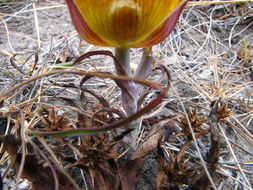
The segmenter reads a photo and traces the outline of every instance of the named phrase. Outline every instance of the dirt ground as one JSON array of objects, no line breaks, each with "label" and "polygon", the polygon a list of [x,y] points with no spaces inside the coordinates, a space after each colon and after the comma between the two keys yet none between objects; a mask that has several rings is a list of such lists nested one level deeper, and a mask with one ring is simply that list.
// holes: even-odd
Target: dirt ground
[{"label": "dirt ground", "polygon": [[[144,123],[145,129],[141,128],[140,142],[144,142],[152,128],[166,128],[167,138],[163,137],[162,149],[166,158],[165,165],[172,159],[172,151],[176,155],[188,138],[172,136],[181,132],[184,115],[190,114],[190,109],[195,110],[197,118],[208,117],[212,109],[211,103],[220,99],[232,113],[227,117],[223,116],[218,125],[220,137],[220,151],[218,157],[216,172],[218,177],[216,182],[217,188],[224,190],[229,189],[244,190],[253,188],[253,113],[253,64],[253,3],[234,3],[212,4],[207,1],[190,1],[181,17],[178,25],[166,41],[152,48],[157,59],[157,63],[165,65],[170,71],[172,79],[171,86],[166,97],[160,107],[144,117]],[[30,78],[29,73],[35,75],[55,65],[72,61],[83,53],[95,50],[113,50],[112,48],[98,47],[80,40],[73,27],[64,0],[39,0],[34,3],[24,0],[22,4],[0,4],[0,94],[21,82]],[[79,84],[80,77],[69,76],[61,78],[49,77],[37,82],[31,83],[21,89],[19,93],[15,98],[6,100],[2,105],[0,101],[0,114],[1,136],[8,125],[12,126],[11,132],[15,134],[15,122],[17,118],[3,114],[6,110],[14,112],[24,106],[23,102],[27,101],[27,95],[31,98],[41,89],[49,88],[45,93],[44,102],[51,106],[59,106],[59,114],[67,112],[67,118],[76,117],[75,112],[62,107],[66,105],[80,105],[80,96],[76,90],[63,90],[58,86],[50,87],[50,80],[56,80],[60,84]],[[138,172],[139,181],[136,189],[156,190],[159,154],[156,145],[153,151],[148,155],[143,166]],[[191,144],[184,158],[190,160],[189,167],[202,167],[198,147],[204,159],[204,163],[208,162],[208,154],[212,146],[209,133]],[[121,108],[120,97],[120,92],[111,81],[96,79],[87,84],[94,90],[107,99],[114,108]],[[68,168],[70,163],[66,157],[72,157],[67,147],[61,149],[64,153],[58,152],[57,146],[62,140],[57,139],[50,140],[46,139],[49,145],[42,144],[42,140],[38,140],[46,155],[52,155],[47,146],[55,151],[54,154],[64,167]],[[114,67],[109,58],[97,56],[81,66],[84,70],[114,72]],[[4,189],[11,189],[17,184],[17,189],[29,189],[30,184],[25,180],[17,180],[10,171],[4,181]],[[73,168],[68,171],[81,187],[85,189],[84,177],[87,173],[82,173],[79,169]],[[141,57],[141,49],[132,49],[132,68],[135,69]],[[1,173],[5,172],[10,162],[7,155],[2,152],[1,156]],[[157,82],[159,73],[155,73],[149,78]],[[204,131],[210,126],[206,119],[202,126]],[[183,184],[180,189],[188,189],[191,187]],[[170,181],[163,189],[173,189],[173,185],[168,188]],[[153,91],[149,97],[150,99],[157,94]],[[35,137],[31,137],[32,140],[36,141]],[[151,113],[156,113],[154,118]],[[55,96],[54,100],[49,96]],[[64,99],[67,95],[69,99]]]}]

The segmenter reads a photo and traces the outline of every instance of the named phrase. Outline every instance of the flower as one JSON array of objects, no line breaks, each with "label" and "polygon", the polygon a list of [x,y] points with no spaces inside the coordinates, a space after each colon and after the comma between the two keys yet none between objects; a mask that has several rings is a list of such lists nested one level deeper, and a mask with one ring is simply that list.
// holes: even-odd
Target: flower
[{"label": "flower", "polygon": [[119,48],[140,47],[149,47],[163,41],[171,32],[175,26],[182,11],[188,0],[66,0],[74,26],[83,39],[92,44],[103,46],[110,46]]}]

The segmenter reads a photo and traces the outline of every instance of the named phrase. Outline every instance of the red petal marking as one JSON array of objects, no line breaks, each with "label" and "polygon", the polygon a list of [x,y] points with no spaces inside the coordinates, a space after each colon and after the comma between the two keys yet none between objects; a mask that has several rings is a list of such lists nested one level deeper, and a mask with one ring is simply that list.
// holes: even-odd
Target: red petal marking
[{"label": "red petal marking", "polygon": [[175,27],[180,16],[184,8],[187,3],[187,1],[181,5],[180,6],[177,10],[164,21],[163,24],[144,40],[136,45],[136,47],[149,47],[158,43],[159,43],[165,39],[172,31]]},{"label": "red petal marking", "polygon": [[94,32],[89,27],[84,19],[73,1],[74,0],[66,0],[67,5],[69,8],[70,15],[72,19],[73,24],[78,33],[80,34],[83,39],[89,43],[101,46],[111,46],[105,42]]}]

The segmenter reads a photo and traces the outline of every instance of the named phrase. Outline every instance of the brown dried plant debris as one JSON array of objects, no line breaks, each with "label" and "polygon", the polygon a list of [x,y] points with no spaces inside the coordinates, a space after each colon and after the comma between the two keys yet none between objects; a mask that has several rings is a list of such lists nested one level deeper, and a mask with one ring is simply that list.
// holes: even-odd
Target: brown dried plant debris
[{"label": "brown dried plant debris", "polygon": [[242,73],[245,67],[247,69],[250,71],[250,78],[252,82],[253,78],[253,63],[252,65],[253,57],[253,46],[251,44],[247,44],[247,42],[244,42],[244,44],[239,50],[237,53],[237,57],[242,60],[243,60],[242,64],[241,65],[242,69],[241,67],[242,72],[241,70]]},{"label": "brown dried plant debris", "polygon": [[248,65],[253,59],[253,46],[248,44],[248,46],[246,42],[245,42],[243,46],[241,47],[237,53],[238,58],[242,59],[243,60],[243,64]]},{"label": "brown dried plant debris", "polygon": [[[218,176],[216,170],[218,166],[218,163],[220,155],[220,136],[219,131],[218,122],[222,122],[222,120],[230,116],[232,113],[230,109],[228,109],[227,104],[221,101],[223,100],[219,99],[217,100],[212,102],[211,105],[212,108],[208,117],[208,124],[210,125],[211,141],[211,146],[206,156],[207,156],[206,163],[208,171],[209,172],[211,177],[215,184],[217,184],[218,178]],[[211,185],[211,184],[204,170],[202,170],[199,175],[195,177],[195,182],[190,185],[188,189],[205,190],[209,190]]]},{"label": "brown dried plant debris", "polygon": [[228,108],[228,104],[224,102],[220,99],[217,100],[212,102],[211,105],[212,109],[209,115],[210,118],[213,114],[216,118],[217,116],[217,122],[222,121],[226,118],[231,116],[232,114],[232,110]]},{"label": "brown dried plant debris", "polygon": [[[197,138],[204,138],[208,134],[210,134],[210,147],[206,149],[206,153],[204,157],[208,171],[215,183],[218,179],[218,176],[216,170],[218,166],[218,162],[220,155],[220,138],[218,126],[217,122],[223,122],[224,119],[231,116],[232,112],[224,102],[220,99],[211,103],[211,109],[210,114],[206,117],[198,117],[195,110],[189,109],[187,113],[188,115],[188,120],[185,116],[180,119],[180,122],[176,122],[183,130],[169,137],[170,141],[176,137],[182,137],[186,136],[187,138],[184,142],[179,148],[179,152],[171,149],[166,149],[166,154],[162,144],[162,137],[161,137],[157,146],[158,158],[158,166],[157,185],[157,189],[162,190],[178,190],[183,188],[200,190],[205,189],[211,189],[211,184],[203,168],[199,164],[193,156],[188,151],[191,146],[193,140],[191,134],[190,127],[192,127],[194,133]],[[210,126],[207,128],[202,128],[203,123],[206,123]],[[163,138],[163,140],[168,140],[167,138]],[[188,124],[189,121],[191,125]]]},{"label": "brown dried plant debris", "polygon": [[[111,141],[110,135],[106,133],[90,136],[85,136],[81,138],[81,143],[79,146],[75,145],[82,155],[76,162],[71,165],[82,169],[89,175],[86,175],[86,180],[90,189],[99,190],[118,190],[120,187],[125,190],[134,190],[137,182],[136,178],[138,169],[141,165],[141,159],[130,160],[123,162],[118,157],[118,147],[122,146],[118,141],[120,138],[114,138],[118,140],[116,141],[112,139]],[[121,137],[122,139],[124,136],[123,134]]]},{"label": "brown dried plant debris", "polygon": [[[123,138],[131,132],[131,130],[124,130],[124,132],[119,133],[119,131],[115,130],[110,133],[103,133],[95,135],[81,137],[81,145],[72,144],[80,151],[81,155],[75,162],[70,165],[73,167],[77,167],[83,169],[86,173],[86,180],[90,189],[103,190],[109,189],[112,190],[117,190],[120,188],[124,190],[133,190],[137,188],[138,178],[138,171],[142,166],[145,156],[149,154],[157,145],[158,140],[162,135],[162,131],[160,127],[160,129],[154,128],[146,138],[141,144],[137,150],[129,157],[127,154],[124,156],[127,145],[121,141]],[[86,127],[90,120],[87,116],[79,114],[78,119],[79,127]],[[107,113],[101,112],[96,118],[103,122],[108,121]],[[92,127],[97,127],[101,124],[94,122]]]},{"label": "brown dried plant debris", "polygon": [[[27,153],[24,157],[25,161],[22,169],[21,178],[24,178],[28,180],[32,183],[32,190],[51,190],[55,189],[57,182],[58,184],[58,189],[67,190],[75,190],[76,188],[65,174],[54,164],[47,159],[46,161],[44,156],[42,155],[40,151],[35,149],[32,153]],[[13,135],[8,135],[6,136],[2,136],[1,139],[4,145],[4,148],[8,153],[10,157],[15,175],[17,175],[20,169],[22,162],[23,155],[19,150],[21,146],[21,139],[17,138]]]},{"label": "brown dried plant debris", "polygon": [[185,155],[186,150],[189,146],[189,142],[186,143],[177,154],[173,151],[169,152],[169,160],[167,160],[165,155],[161,146],[161,142],[159,142],[157,146],[158,158],[158,164],[157,185],[157,189],[160,190],[179,190],[181,186],[191,184],[194,177],[197,173],[196,174],[196,169],[190,167],[190,162],[191,158],[190,157]]},{"label": "brown dried plant debris", "polygon": [[164,134],[164,130],[160,127],[153,127],[148,133],[147,137],[144,138],[143,142],[139,144],[138,148],[133,154],[131,158],[131,159],[135,159],[144,158],[146,156],[150,154],[150,152],[156,149],[158,142],[158,141]]},{"label": "brown dried plant debris", "polygon": [[83,156],[71,165],[82,169],[88,174],[86,179],[91,189],[116,189],[119,185],[119,179],[117,176],[117,167],[114,159],[116,156],[115,148],[113,147],[113,143],[109,142],[108,134],[98,134],[100,135],[87,136],[81,137],[81,143],[79,146],[75,145],[82,155]]},{"label": "brown dried plant debris", "polygon": [[[222,20],[227,20],[228,18],[235,17],[242,17],[244,22],[249,18],[249,21],[252,14],[252,10],[249,9],[247,3],[239,2],[237,4],[237,8],[235,9],[232,8],[233,4],[231,4],[230,8],[226,9],[228,10],[228,12],[224,14],[223,9],[219,9],[215,12],[217,13],[213,15],[213,19]],[[236,0],[235,3],[237,2]]]},{"label": "brown dried plant debris", "polygon": [[[186,117],[185,115],[181,117],[180,122],[179,120],[179,125],[182,129],[181,135],[186,136],[189,138],[187,139],[192,139],[192,135],[191,132],[190,127],[192,128],[196,136],[201,137],[205,136],[208,132],[208,130],[203,128],[202,129],[202,124],[206,121],[206,117],[204,116],[201,117],[197,116],[196,110],[192,110],[190,107],[187,113],[189,115]],[[188,119],[186,118],[188,117]],[[189,118],[189,122],[188,121]],[[190,122],[190,124],[188,123]]]},{"label": "brown dried plant debris", "polygon": [[46,127],[42,129],[52,131],[58,131],[69,128],[71,125],[71,124],[65,117],[65,113],[61,114],[58,114],[58,110],[57,112],[56,108],[52,107],[53,108],[44,109],[43,114],[41,111],[41,115],[40,119],[42,122]]},{"label": "brown dried plant debris", "polygon": [[[84,170],[86,174],[85,178],[88,184],[89,189],[104,190],[117,190],[120,185],[120,181],[119,168],[117,147],[122,138],[130,132],[126,132],[122,134],[117,135],[117,131],[114,131],[113,134],[105,133],[101,133],[96,135],[92,135],[80,137],[80,145],[74,144],[72,145],[77,148],[81,155],[75,162],[70,165],[73,167],[77,167]],[[78,127],[84,128],[90,126],[91,118],[81,114],[78,114]],[[94,119],[97,119],[103,122],[108,122],[108,114],[105,112],[101,112],[96,115]],[[100,123],[98,122],[93,122],[93,127],[99,127]],[[94,110],[100,110],[101,106],[96,104]]]}]

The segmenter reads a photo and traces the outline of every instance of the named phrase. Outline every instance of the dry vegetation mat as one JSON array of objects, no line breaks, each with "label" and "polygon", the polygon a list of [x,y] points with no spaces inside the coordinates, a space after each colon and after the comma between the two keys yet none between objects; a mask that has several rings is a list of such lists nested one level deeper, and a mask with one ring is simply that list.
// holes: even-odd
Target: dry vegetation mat
[{"label": "dry vegetation mat", "polygon": [[[119,189],[128,190],[141,189],[150,190],[196,190],[212,189],[231,190],[249,190],[253,188],[253,46],[253,2],[244,0],[222,1],[190,1],[180,18],[179,24],[166,41],[153,47],[153,52],[156,56],[156,63],[148,82],[138,81],[146,85],[145,90],[140,106],[145,108],[152,101],[158,97],[162,97],[161,87],[168,86],[167,93],[158,107],[150,109],[149,113],[140,117],[141,123],[138,130],[137,149],[132,150],[125,140],[131,131],[124,125],[120,128],[93,135],[75,135],[66,137],[66,132],[55,136],[56,132],[75,129],[83,129],[89,126],[96,128],[127,120],[122,108],[119,89],[115,84],[119,79],[114,76],[110,48],[96,47],[80,40],[73,27],[64,1],[43,0],[35,1],[23,0],[7,1],[0,1],[0,149],[0,189],[34,189],[41,190],[60,189],[115,190]],[[137,68],[137,64],[141,58],[141,49],[131,49],[132,69]],[[104,53],[90,55],[91,51],[99,51]],[[74,60],[84,54],[77,64]],[[37,131],[49,135],[43,136]],[[108,72],[103,76],[101,72]]]}]

